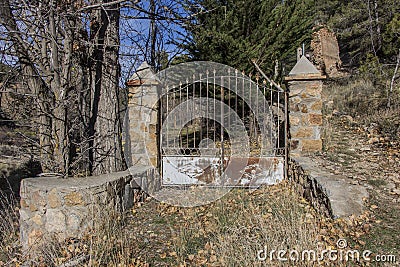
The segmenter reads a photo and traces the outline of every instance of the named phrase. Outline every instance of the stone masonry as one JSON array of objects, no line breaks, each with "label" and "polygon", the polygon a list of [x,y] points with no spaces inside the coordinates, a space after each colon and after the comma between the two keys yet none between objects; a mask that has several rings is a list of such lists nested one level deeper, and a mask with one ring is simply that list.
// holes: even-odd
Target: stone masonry
[{"label": "stone masonry", "polygon": [[68,238],[77,238],[81,237],[85,234],[93,227],[96,220],[104,217],[106,210],[120,212],[128,209],[133,206],[134,198],[134,192],[139,190],[139,185],[153,176],[153,172],[152,168],[145,166],[136,166],[127,171],[82,178],[70,178],[66,179],[54,177],[47,177],[29,178],[22,180],[20,194],[21,198],[20,219],[20,223],[21,243],[24,250],[33,249],[49,239],[55,239],[61,241]]},{"label": "stone masonry", "polygon": [[127,83],[129,90],[128,110],[129,114],[129,134],[131,146],[130,148],[132,157],[131,160],[132,165],[138,164],[157,166],[158,162],[157,132],[158,118],[158,95],[159,97],[158,86],[159,83],[155,77],[154,73],[145,61]]},{"label": "stone masonry", "polygon": [[299,156],[304,155],[322,150],[321,129],[323,124],[322,111],[322,100],[321,95],[324,76],[319,72],[305,56],[302,56],[286,79],[289,90],[289,121],[290,141],[289,148],[291,156]]},{"label": "stone masonry", "polygon": [[319,30],[313,33],[313,37],[311,43],[311,49],[313,50],[312,59],[313,62],[320,71],[325,74],[329,77],[334,77],[340,75],[339,70],[341,67],[341,62],[339,52],[339,47],[338,43],[337,38],[334,32],[324,27]]}]

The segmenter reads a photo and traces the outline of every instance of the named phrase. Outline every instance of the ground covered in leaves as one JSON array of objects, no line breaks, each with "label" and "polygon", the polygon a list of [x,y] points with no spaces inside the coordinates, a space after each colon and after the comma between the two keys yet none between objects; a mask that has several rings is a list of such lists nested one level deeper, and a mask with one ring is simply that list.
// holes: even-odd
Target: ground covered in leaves
[{"label": "ground covered in leaves", "polygon": [[365,125],[348,115],[333,115],[329,118],[325,146],[325,150],[322,154],[314,156],[314,160],[321,166],[333,172],[353,179],[353,183],[365,186],[371,196],[366,206],[370,213],[370,223],[365,225],[368,234],[361,237],[352,232],[346,233],[354,238],[351,239],[362,247],[378,253],[391,254],[396,254],[398,264],[400,260],[400,146],[399,139],[388,135],[375,123]]},{"label": "ground covered in leaves", "polygon": [[[297,194],[288,182],[270,187],[266,187],[253,191],[235,189],[221,199],[209,205],[192,208],[180,208],[157,202],[152,200],[134,209],[129,216],[130,222],[128,226],[133,239],[135,262],[140,266],[313,266],[321,265],[332,266],[332,262],[294,261],[290,263],[278,261],[275,253],[271,261],[269,253],[273,250],[296,250],[300,252],[307,250],[321,251],[330,248],[335,249],[337,240],[345,236],[344,230],[358,232],[362,236],[365,232],[362,227],[368,216],[364,215],[349,221],[340,220],[334,221],[321,216],[312,209],[306,201]],[[260,260],[257,253],[261,250],[267,251],[267,260]],[[335,267],[345,263],[335,262]]]}]

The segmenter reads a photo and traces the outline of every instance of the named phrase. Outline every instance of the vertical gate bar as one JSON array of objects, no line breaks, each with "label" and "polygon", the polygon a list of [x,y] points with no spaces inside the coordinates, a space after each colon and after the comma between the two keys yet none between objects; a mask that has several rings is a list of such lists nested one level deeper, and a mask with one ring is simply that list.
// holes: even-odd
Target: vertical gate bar
[{"label": "vertical gate bar", "polygon": [[214,126],[213,130],[214,134],[214,140],[212,141],[216,142],[216,116],[216,104],[215,100],[216,96],[216,78],[216,71],[214,68],[213,73],[213,105],[213,120]]},{"label": "vertical gate bar", "polygon": [[[253,144],[253,127],[255,127],[251,124],[253,124],[253,119],[255,115],[254,116],[254,111],[250,110],[250,114],[252,114],[252,115],[249,119],[249,125],[250,141],[251,139],[250,145],[251,145]],[[249,81],[249,91],[250,103],[252,103],[252,88],[251,73],[249,73],[250,80]],[[250,151],[251,149],[252,146],[250,146]]]},{"label": "vertical gate bar", "polygon": [[224,125],[224,85],[223,76],[221,76],[221,102],[220,106],[221,118],[221,127],[220,131],[221,137],[221,175],[222,175],[224,168]]},{"label": "vertical gate bar", "polygon": [[[267,106],[266,91],[266,81],[264,78],[263,83],[263,116],[264,124],[267,122],[265,122],[267,118],[267,114],[270,114],[267,112],[267,108],[268,104]],[[265,143],[265,136],[263,136],[262,138],[264,145]]]},{"label": "vertical gate bar", "polygon": [[[160,91],[161,91],[161,95],[159,98],[159,103],[158,122],[158,126],[157,126],[159,142],[159,157],[157,158],[161,159],[163,153],[162,149],[163,145],[163,140],[162,125],[164,120],[163,103],[163,87],[162,87]],[[162,159],[158,162],[161,164],[162,163]]]},{"label": "vertical gate bar", "polygon": [[[230,74],[231,70],[229,68],[228,70],[228,77],[229,75],[228,80],[228,106],[231,107],[231,72]],[[230,119],[230,109],[228,109],[228,125],[229,127],[231,122]]]},{"label": "vertical gate bar", "polygon": [[[273,102],[273,86],[271,82],[270,85],[270,104],[272,108]],[[273,116],[273,114],[270,114],[270,126],[271,128],[272,129],[272,125],[274,125]],[[273,131],[271,130],[270,133],[270,139],[272,142],[273,138],[273,133],[274,135]],[[270,152],[273,153],[274,156],[276,156],[276,151],[273,147],[272,149],[274,150]]]},{"label": "vertical gate bar", "polygon": [[284,174],[286,179],[288,179],[288,156],[288,145],[289,147],[288,140],[288,129],[289,125],[288,118],[289,120],[288,111],[288,91],[289,90],[285,89],[284,94],[284,106],[285,120],[284,124],[285,146],[285,156],[284,154],[285,159],[284,161],[285,169]]},{"label": "vertical gate bar", "polygon": [[242,100],[242,118],[243,122],[245,118],[244,111],[245,101],[244,97],[245,93],[245,82],[244,75],[245,75],[243,71],[242,73],[243,77],[242,78],[242,97],[243,95]]},{"label": "vertical gate bar", "polygon": [[[201,99],[202,95],[202,74],[199,74],[199,81],[200,79],[199,88],[199,96]],[[202,135],[203,129],[202,131],[203,126],[202,128],[203,119],[201,116],[200,119],[198,121],[200,124],[200,136],[199,140],[201,141],[203,137]],[[202,107],[201,106],[201,101],[198,106],[201,110]],[[200,110],[199,111],[200,113]]]},{"label": "vertical gate bar", "polygon": [[[254,121],[254,125],[257,125],[255,120],[259,118],[259,76],[257,73],[256,78],[256,104],[256,115]],[[255,127],[255,135],[257,142],[258,140],[258,127]],[[263,126],[260,127],[264,127],[264,124]],[[262,143],[261,146],[262,148]]]},{"label": "vertical gate bar", "polygon": [[[173,133],[173,143],[174,151],[177,146],[176,145],[176,136],[175,132],[177,128],[177,116],[179,116],[179,114],[177,115],[175,111],[174,114],[174,125],[173,130],[174,128]],[[176,94],[176,89],[174,88],[172,103],[172,110],[175,106],[176,108],[176,101],[177,103]]]},{"label": "vertical gate bar", "polygon": [[[238,83],[238,71],[239,70],[235,69],[235,113],[238,114],[238,87],[237,89]],[[233,145],[231,142],[231,150],[230,152],[232,157],[232,149]],[[235,129],[234,130],[236,135],[237,128],[236,130],[236,124],[235,126]]]},{"label": "vertical gate bar", "polygon": [[209,143],[209,100],[208,102],[209,98],[209,70],[207,70],[206,73],[207,78],[206,81],[206,90],[207,104],[207,108],[205,116],[207,124],[206,127],[207,146],[208,148]]},{"label": "vertical gate bar", "polygon": [[239,70],[235,69],[235,111],[237,115],[238,113],[238,88],[237,89],[238,83],[238,71]]},{"label": "vertical gate bar", "polygon": [[280,95],[281,93],[278,88],[277,93],[277,147],[280,151],[280,124],[281,120],[280,115]]},{"label": "vertical gate bar", "polygon": [[195,74],[193,74],[193,85],[192,83],[193,88],[193,92],[192,101],[193,101],[192,108],[192,119],[191,123],[193,134],[193,147],[191,148],[195,148],[196,138],[196,125],[194,117],[195,117],[196,112],[195,107],[195,102],[194,104],[195,98],[195,88],[196,90],[195,81]]},{"label": "vertical gate bar", "polygon": [[[189,110],[189,101],[188,103],[189,97],[189,82],[187,78],[186,80],[186,89],[187,87],[186,94],[186,114],[188,114]],[[189,123],[186,123],[186,148],[189,148],[189,133],[188,135],[189,129]]]},{"label": "vertical gate bar", "polygon": [[[169,91],[167,86],[166,101],[166,116],[168,116],[169,112]],[[166,129],[166,140],[167,142],[166,147],[169,148],[169,126],[167,122]]]},{"label": "vertical gate bar", "polygon": [[263,83],[263,111],[264,117],[263,116],[264,121],[267,113],[268,114],[267,110],[267,106],[266,101],[267,103],[266,94],[266,81],[264,78]]},{"label": "vertical gate bar", "polygon": [[[180,82],[179,85],[179,104],[183,103],[182,102],[182,82]],[[179,134],[178,132],[179,136],[179,147],[183,147],[183,140],[181,132],[181,129],[179,129]],[[183,126],[181,125],[183,120],[182,115],[181,113],[180,115],[180,124],[179,122],[180,127]]]}]

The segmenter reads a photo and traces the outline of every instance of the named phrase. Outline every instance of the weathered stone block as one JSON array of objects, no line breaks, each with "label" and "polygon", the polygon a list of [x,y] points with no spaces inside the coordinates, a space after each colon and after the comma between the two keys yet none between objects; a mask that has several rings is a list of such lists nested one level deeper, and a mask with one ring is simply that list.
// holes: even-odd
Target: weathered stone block
[{"label": "weathered stone block", "polygon": [[291,112],[296,112],[300,111],[300,108],[298,103],[290,103],[289,108]]},{"label": "weathered stone block", "polygon": [[322,149],[322,140],[303,140],[301,141],[302,145],[302,151],[305,152],[314,152],[321,151]]},{"label": "weathered stone block", "polygon": [[66,225],[69,230],[73,232],[78,233],[82,225],[83,219],[84,218],[87,216],[88,216],[88,210],[86,209],[81,210],[73,209],[75,210],[71,210],[66,222]]},{"label": "weathered stone block", "polygon": [[36,191],[32,193],[31,197],[29,203],[30,201],[30,208],[31,212],[38,211],[39,209],[39,207],[43,207],[44,206],[46,202],[44,198],[40,192],[38,191]]},{"label": "weathered stone block", "polygon": [[66,205],[69,206],[84,205],[85,203],[82,194],[78,192],[71,192],[64,196],[64,200]]},{"label": "weathered stone block", "polygon": [[302,103],[300,106],[300,111],[303,113],[308,113],[308,108],[306,104]]},{"label": "weathered stone block", "polygon": [[322,91],[322,82],[319,84],[317,84],[313,83],[309,85],[307,85],[305,92],[307,96],[311,96],[313,97],[320,96]]},{"label": "weathered stone block", "polygon": [[24,208],[28,208],[29,206],[29,205],[26,200],[27,199],[21,199],[20,202],[21,207]]},{"label": "weathered stone block", "polygon": [[31,204],[30,202],[29,209],[31,212],[35,212],[38,211],[38,207],[33,201]]},{"label": "weathered stone block", "polygon": [[313,138],[314,136],[314,129],[311,127],[302,127],[295,130],[292,130],[291,133],[292,138]]},{"label": "weathered stone block", "polygon": [[295,150],[299,148],[299,140],[291,140],[290,145],[290,150]]},{"label": "weathered stone block", "polygon": [[322,109],[323,104],[322,100],[321,100],[314,102],[311,106],[311,110],[316,111],[321,111]]},{"label": "weathered stone block", "polygon": [[32,231],[28,233],[27,240],[28,238],[26,245],[33,245],[38,243],[41,242],[41,241],[43,237],[43,231],[38,229],[33,229]]},{"label": "weathered stone block", "polygon": [[313,114],[309,114],[309,121],[310,125],[312,125],[321,126],[323,123],[323,119],[322,114],[318,114],[312,113]]},{"label": "weathered stone block", "polygon": [[54,209],[60,207],[62,203],[59,195],[56,189],[51,189],[48,195],[48,203],[49,207]]},{"label": "weathered stone block", "polygon": [[42,226],[44,224],[43,219],[43,218],[40,214],[36,213],[31,219],[32,222],[39,226]]},{"label": "weathered stone block", "polygon": [[24,221],[28,221],[30,218],[31,214],[27,209],[21,208],[19,214],[20,212],[20,220]]},{"label": "weathered stone block", "polygon": [[301,121],[301,118],[295,115],[290,114],[289,117],[289,121],[291,126],[299,126]]},{"label": "weathered stone block", "polygon": [[66,230],[66,217],[62,211],[57,209],[48,209],[46,212],[46,230],[51,233],[60,233]]}]

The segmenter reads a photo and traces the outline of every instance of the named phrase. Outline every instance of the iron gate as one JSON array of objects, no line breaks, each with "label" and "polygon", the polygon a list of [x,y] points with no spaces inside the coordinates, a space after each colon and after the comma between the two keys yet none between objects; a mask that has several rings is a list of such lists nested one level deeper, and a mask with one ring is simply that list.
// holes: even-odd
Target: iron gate
[{"label": "iron gate", "polygon": [[176,70],[172,73],[165,73],[160,76],[164,87],[162,93],[159,104],[160,113],[159,146],[162,180],[162,185],[174,186],[179,185],[237,186],[258,186],[262,184],[274,184],[283,179],[286,150],[286,102],[285,93],[282,89],[267,82],[258,76],[247,76],[239,71],[221,64],[210,65],[205,63],[195,63],[194,68]]}]

